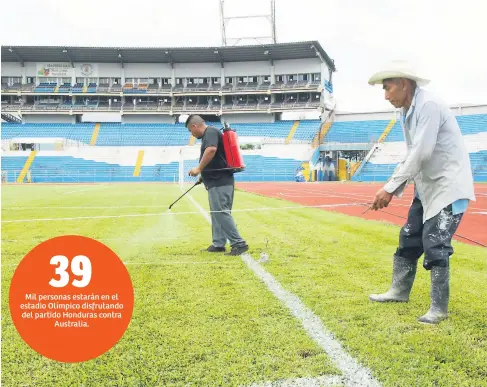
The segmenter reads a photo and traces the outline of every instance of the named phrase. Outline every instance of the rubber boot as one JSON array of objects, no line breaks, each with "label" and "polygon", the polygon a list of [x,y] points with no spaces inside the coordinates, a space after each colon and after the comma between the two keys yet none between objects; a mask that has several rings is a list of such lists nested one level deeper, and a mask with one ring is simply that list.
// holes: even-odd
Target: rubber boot
[{"label": "rubber boot", "polygon": [[419,322],[427,324],[437,324],[448,317],[449,289],[449,267],[440,267],[434,266],[431,270],[431,293],[430,291],[431,303],[430,310],[424,315],[419,318]]},{"label": "rubber boot", "polygon": [[393,270],[392,283],[390,288],[386,293],[380,294],[373,294],[369,295],[369,300],[377,302],[408,302],[410,293],[412,288],[416,273],[417,267],[417,260],[411,260],[395,255],[394,254]]}]

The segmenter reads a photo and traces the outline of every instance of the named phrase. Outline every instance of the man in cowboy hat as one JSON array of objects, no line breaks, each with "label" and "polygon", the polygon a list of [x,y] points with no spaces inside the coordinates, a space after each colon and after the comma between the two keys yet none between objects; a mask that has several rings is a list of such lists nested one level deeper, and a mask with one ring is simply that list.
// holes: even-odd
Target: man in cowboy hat
[{"label": "man in cowboy hat", "polygon": [[396,108],[401,108],[401,122],[407,147],[407,154],[403,162],[399,164],[388,182],[377,193],[371,209],[377,210],[388,206],[394,195],[400,197],[409,182],[413,180],[415,187],[415,195],[410,207],[407,221],[400,231],[399,244],[393,260],[393,274],[391,287],[385,294],[373,294],[369,296],[370,300],[378,302],[408,302],[417,269],[417,260],[424,253],[423,267],[431,272],[431,305],[429,311],[418,319],[423,323],[436,324],[448,317],[449,287],[449,259],[453,252],[451,240],[461,220],[470,200],[475,200],[473,180],[469,156],[456,119],[446,103],[433,94],[422,89],[429,81],[419,76],[404,61],[395,61],[387,68],[373,75],[369,80],[370,85],[382,84],[386,99]]}]

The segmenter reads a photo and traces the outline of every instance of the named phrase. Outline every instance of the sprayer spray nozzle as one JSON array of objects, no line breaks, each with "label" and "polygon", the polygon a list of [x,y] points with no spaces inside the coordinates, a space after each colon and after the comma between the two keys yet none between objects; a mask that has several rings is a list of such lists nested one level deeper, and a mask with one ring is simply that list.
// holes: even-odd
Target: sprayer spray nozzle
[{"label": "sprayer spray nozzle", "polygon": [[265,250],[262,252],[261,252],[259,261],[257,262],[261,263],[265,263],[269,262],[269,257],[266,251],[268,246],[268,239],[266,239],[266,243]]},{"label": "sprayer spray nozzle", "polygon": [[267,253],[266,252],[262,252],[260,255],[259,263],[265,263],[269,262],[269,257]]}]

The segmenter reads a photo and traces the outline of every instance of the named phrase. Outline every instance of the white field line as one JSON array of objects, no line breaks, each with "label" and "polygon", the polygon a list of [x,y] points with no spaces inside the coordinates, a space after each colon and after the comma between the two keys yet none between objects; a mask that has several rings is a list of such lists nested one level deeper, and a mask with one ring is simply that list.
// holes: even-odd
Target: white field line
[{"label": "white field line", "polygon": [[325,387],[340,386],[344,384],[345,382],[343,378],[339,376],[320,376],[315,378],[309,378],[305,377],[303,378],[280,380],[272,382],[254,383],[246,387]]},{"label": "white field line", "polygon": [[108,205],[102,206],[58,206],[52,205],[50,206],[20,206],[6,207],[2,209],[3,211],[12,210],[16,210],[39,209],[113,209],[134,208],[168,208],[168,205],[128,205],[106,206]]},{"label": "white field line", "polygon": [[[141,217],[164,216],[169,216],[190,215],[199,214],[199,212],[192,211],[186,212],[167,212],[154,213],[136,214],[110,215],[87,216],[73,217],[45,218],[23,219],[18,219],[2,220],[2,223],[21,223],[36,222],[57,221],[80,220],[103,219],[115,219],[126,218]],[[247,212],[276,211],[291,210],[313,208],[326,208],[343,207],[360,206],[358,207],[370,206],[370,203],[365,203],[355,202],[357,203],[332,204],[301,206],[300,205],[284,207],[263,207],[259,208],[237,209],[231,211],[234,212]],[[212,211],[215,212],[226,212],[224,211]]]},{"label": "white field line", "polygon": [[[126,265],[131,265],[135,266],[139,265],[158,266],[183,265],[215,265],[219,264],[227,266],[232,266],[227,263],[229,262],[221,261],[177,261],[155,262],[145,262],[127,261],[122,263]],[[17,267],[19,264],[2,264],[1,267]]]},{"label": "white field line", "polygon": [[[278,194],[284,197],[297,198],[341,198],[353,200],[362,200],[367,195],[356,193],[349,193],[331,192],[329,193],[321,191],[306,190],[298,191],[291,190],[287,189],[283,189]],[[413,198],[412,195],[406,194],[400,198],[394,197],[391,203],[393,206],[410,207]],[[471,206],[476,202],[471,202],[468,209],[480,211],[484,211],[487,209]],[[370,197],[371,201],[374,197]],[[300,194],[304,192],[304,195]],[[480,195],[477,192],[476,195]],[[401,204],[406,203],[408,204]]]},{"label": "white field line", "polygon": [[[297,296],[290,292],[285,290],[280,283],[246,252],[241,258],[260,280],[266,284],[268,288],[289,310],[303,326],[310,337],[326,352],[333,362],[343,373],[342,382],[348,387],[381,387],[380,383],[374,378],[369,370],[361,365],[343,349],[341,345],[334,337],[324,326],[318,316],[301,301]],[[209,214],[188,194],[189,200],[195,205],[207,221],[211,224],[211,220]]]},{"label": "white field line", "polygon": [[[364,195],[357,195],[357,197],[353,197],[343,194],[333,194],[323,193],[319,194],[317,193],[309,195],[300,195],[288,194],[281,192],[278,194],[284,198],[288,197],[291,198],[321,198],[325,199],[330,198],[337,198],[349,200],[354,200],[361,199],[363,200]],[[396,206],[406,207],[410,207],[410,204],[400,204],[396,199],[396,201],[392,203]]]}]

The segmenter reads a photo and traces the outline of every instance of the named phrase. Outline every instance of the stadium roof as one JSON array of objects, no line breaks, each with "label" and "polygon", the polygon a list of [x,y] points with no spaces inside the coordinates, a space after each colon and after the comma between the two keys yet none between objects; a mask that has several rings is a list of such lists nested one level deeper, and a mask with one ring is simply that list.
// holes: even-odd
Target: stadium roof
[{"label": "stadium roof", "polygon": [[15,46],[3,45],[1,51],[2,62],[78,62],[111,63],[117,62],[132,63],[172,63],[232,62],[297,59],[314,58],[320,55],[332,70],[336,71],[334,62],[323,49],[318,41],[309,41],[305,42],[286,43],[263,45],[215,47],[177,47],[173,48],[153,47],[140,48],[124,47],[81,47],[59,46]]}]

